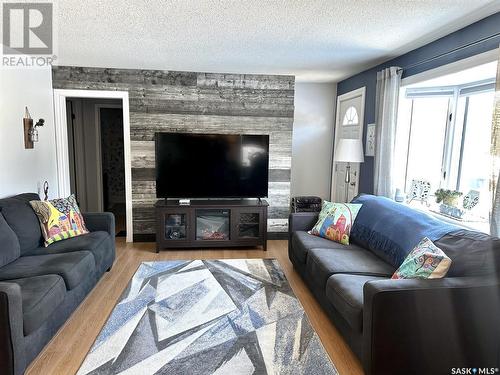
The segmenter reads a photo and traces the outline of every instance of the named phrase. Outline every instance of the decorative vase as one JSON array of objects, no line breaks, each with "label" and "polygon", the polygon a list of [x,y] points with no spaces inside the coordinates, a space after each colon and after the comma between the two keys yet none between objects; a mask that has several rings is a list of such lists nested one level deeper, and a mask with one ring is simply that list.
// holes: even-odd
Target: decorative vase
[{"label": "decorative vase", "polygon": [[397,188],[395,194],[395,201],[400,203],[404,201],[405,200],[405,196],[402,191],[401,189]]}]

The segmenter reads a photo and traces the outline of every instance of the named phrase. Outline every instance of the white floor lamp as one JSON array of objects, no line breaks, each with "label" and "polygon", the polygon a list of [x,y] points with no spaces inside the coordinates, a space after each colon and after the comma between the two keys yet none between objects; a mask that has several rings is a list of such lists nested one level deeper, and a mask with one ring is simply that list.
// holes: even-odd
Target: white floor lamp
[{"label": "white floor lamp", "polygon": [[358,139],[354,139],[340,138],[335,149],[334,162],[347,162],[345,180],[345,199],[348,203],[348,191],[351,180],[350,169],[351,168],[350,163],[359,163],[364,162],[364,157],[362,141]]}]

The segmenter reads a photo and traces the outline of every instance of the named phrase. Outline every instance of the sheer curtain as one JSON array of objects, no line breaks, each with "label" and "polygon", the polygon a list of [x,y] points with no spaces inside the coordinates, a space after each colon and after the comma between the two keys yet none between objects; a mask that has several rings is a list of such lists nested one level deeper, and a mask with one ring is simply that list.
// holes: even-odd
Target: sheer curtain
[{"label": "sheer curtain", "polygon": [[492,194],[492,208],[490,224],[490,231],[491,235],[498,237],[500,236],[500,177],[499,171],[500,167],[500,55],[497,67],[497,72],[496,89],[493,114],[492,131],[491,153],[492,157],[492,177],[490,183],[490,187]]},{"label": "sheer curtain", "polygon": [[374,194],[384,196],[393,199],[395,191],[394,184],[394,161],[398,105],[402,71],[399,67],[389,67],[377,73],[376,104],[376,140],[374,164],[375,164],[374,175]]}]

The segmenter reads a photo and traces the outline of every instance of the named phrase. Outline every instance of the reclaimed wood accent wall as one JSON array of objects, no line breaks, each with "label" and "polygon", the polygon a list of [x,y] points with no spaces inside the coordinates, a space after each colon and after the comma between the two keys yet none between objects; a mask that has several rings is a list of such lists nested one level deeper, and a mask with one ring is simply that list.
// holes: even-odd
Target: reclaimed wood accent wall
[{"label": "reclaimed wood accent wall", "polygon": [[53,89],[83,89],[129,91],[132,175],[133,217],[134,235],[155,234],[155,220],[153,204],[157,201],[155,189],[155,156],[154,133],[158,131],[230,134],[270,134],[269,194],[267,199],[269,204],[268,232],[287,232],[287,220],[289,211],[293,117],[294,113],[294,76],[205,73],[147,70],[93,68],[53,66]]}]

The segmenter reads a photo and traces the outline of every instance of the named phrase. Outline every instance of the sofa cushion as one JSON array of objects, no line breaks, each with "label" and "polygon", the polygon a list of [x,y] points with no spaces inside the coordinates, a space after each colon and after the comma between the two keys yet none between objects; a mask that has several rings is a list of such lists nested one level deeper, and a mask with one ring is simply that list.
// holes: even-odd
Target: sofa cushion
[{"label": "sofa cushion", "polygon": [[310,249],[307,260],[307,273],[316,288],[324,288],[329,277],[334,274],[351,274],[371,276],[391,277],[396,269],[370,252],[359,247],[351,245],[344,248],[346,249]]},{"label": "sofa cushion", "polygon": [[109,246],[102,246],[104,242],[115,241],[107,232],[102,231],[98,231],[70,238],[63,241],[59,241],[52,244],[47,247],[39,247],[30,251],[25,255],[35,255],[56,254],[73,252],[78,251],[90,251],[94,258],[96,266],[100,265],[107,256],[106,256],[105,252],[109,251]]},{"label": "sofa cushion", "polygon": [[26,193],[8,198],[0,199],[0,209],[5,219],[17,236],[19,241],[21,255],[33,249],[42,245],[43,239],[40,225],[38,219],[31,206],[29,201],[39,199],[38,195],[34,193]]},{"label": "sofa cushion", "polygon": [[292,246],[292,250],[297,259],[301,262],[305,264],[308,251],[315,248],[329,248],[334,249],[338,248],[342,249],[347,246],[307,233],[306,231],[297,231],[293,233],[291,238]]},{"label": "sofa cushion", "polygon": [[395,267],[399,267],[410,252],[424,237],[428,237],[431,241],[435,241],[448,233],[460,230],[461,228],[437,219],[423,212],[416,210],[387,198],[363,194],[353,199],[352,203],[359,203],[363,204],[357,216],[351,231],[351,238],[352,242],[369,250]]},{"label": "sofa cushion", "polygon": [[14,232],[7,223],[0,211],[0,267],[1,267],[17,259],[20,255],[20,246],[18,238]]},{"label": "sofa cushion", "polygon": [[23,256],[11,263],[1,268],[0,269],[0,280],[7,280],[52,274],[60,275],[64,279],[67,289],[70,290],[76,287],[85,279],[90,276],[95,277],[95,264],[94,259],[91,253],[87,251],[79,251],[70,253],[58,254],[52,254],[33,256]]},{"label": "sofa cushion", "polygon": [[374,280],[388,279],[384,277],[343,274],[334,274],[328,280],[326,286],[326,295],[327,299],[343,317],[354,330],[358,331],[362,331],[363,323],[363,307],[364,303],[363,294],[363,288],[366,282]]},{"label": "sofa cushion", "polygon": [[66,293],[66,289],[64,281],[59,275],[44,275],[42,276],[31,277],[11,280],[9,282],[17,283],[21,289],[23,316],[24,335],[28,335],[38,329],[51,315],[64,300]]},{"label": "sofa cushion", "polygon": [[494,274],[500,275],[500,239],[480,232],[464,230],[447,234],[442,237],[433,243],[438,247],[453,261],[448,271],[447,277],[477,276],[481,275]]}]

